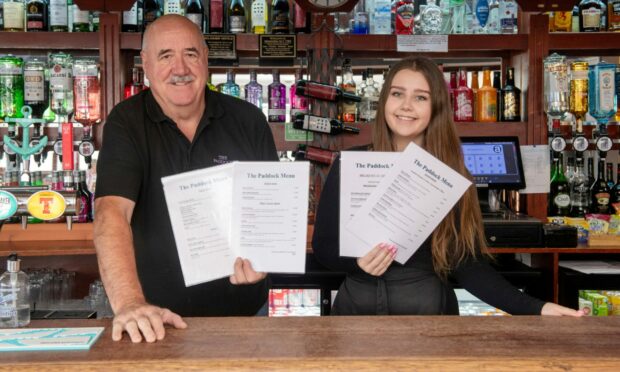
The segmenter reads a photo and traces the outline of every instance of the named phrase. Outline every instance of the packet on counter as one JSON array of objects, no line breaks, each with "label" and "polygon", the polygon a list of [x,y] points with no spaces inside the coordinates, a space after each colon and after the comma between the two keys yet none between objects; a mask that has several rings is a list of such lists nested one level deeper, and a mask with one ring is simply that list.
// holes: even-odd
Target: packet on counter
[{"label": "packet on counter", "polygon": [[565,221],[567,225],[576,227],[578,236],[578,244],[587,244],[589,235],[589,225],[585,218],[577,218],[565,217]]},{"label": "packet on counter", "polygon": [[608,234],[613,235],[620,235],[620,215],[610,215],[610,219],[609,226]]},{"label": "packet on counter", "polygon": [[586,220],[588,224],[590,234],[595,235],[607,234],[609,229],[609,225],[610,217],[609,215],[599,214],[586,214]]}]

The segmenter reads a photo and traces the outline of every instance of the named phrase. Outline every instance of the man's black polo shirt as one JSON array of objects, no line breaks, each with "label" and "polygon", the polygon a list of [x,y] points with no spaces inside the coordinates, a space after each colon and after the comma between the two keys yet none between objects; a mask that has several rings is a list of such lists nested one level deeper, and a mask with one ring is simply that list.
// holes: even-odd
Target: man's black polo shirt
[{"label": "man's black polo shirt", "polygon": [[263,113],[250,103],[206,89],[206,107],[192,143],[181,133],[173,121],[165,116],[150,91],[143,92],[117,105],[111,112],[104,127],[103,142],[97,163],[97,174],[96,197],[113,195],[130,199],[136,203],[131,222],[138,273],[148,303],[168,308],[182,316],[233,315],[254,315],[266,301],[268,292],[267,280],[253,285],[231,285],[228,278],[186,288],[184,282],[161,183],[162,177],[237,160],[278,160],[272,135]]}]

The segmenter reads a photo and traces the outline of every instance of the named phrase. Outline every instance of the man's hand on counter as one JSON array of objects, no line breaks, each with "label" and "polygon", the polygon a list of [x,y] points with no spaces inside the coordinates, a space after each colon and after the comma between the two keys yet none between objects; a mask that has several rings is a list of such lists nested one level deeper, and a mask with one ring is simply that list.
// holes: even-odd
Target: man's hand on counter
[{"label": "man's hand on counter", "polygon": [[586,314],[582,310],[576,310],[559,305],[551,302],[546,302],[541,311],[541,315],[562,316],[569,316],[580,317]]},{"label": "man's hand on counter", "polygon": [[267,273],[259,272],[254,271],[251,264],[249,260],[238,257],[234,264],[234,274],[230,276],[230,282],[235,285],[253,284],[258,282],[262,280],[266,277]]},{"label": "man's hand on counter", "polygon": [[188,326],[179,315],[167,309],[154,306],[146,303],[130,304],[118,310],[114,318],[112,329],[112,339],[115,341],[120,341],[124,331],[128,334],[132,342],[137,343],[141,342],[143,338],[150,343],[161,340],[165,337],[165,330],[164,325],[167,324],[179,329],[183,329]]}]

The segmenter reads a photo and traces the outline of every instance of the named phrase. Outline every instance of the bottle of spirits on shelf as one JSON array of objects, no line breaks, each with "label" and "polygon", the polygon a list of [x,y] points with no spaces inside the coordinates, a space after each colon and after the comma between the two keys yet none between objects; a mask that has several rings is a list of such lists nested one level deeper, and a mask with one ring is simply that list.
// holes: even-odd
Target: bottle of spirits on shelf
[{"label": "bottle of spirits on shelf", "polygon": [[580,21],[580,32],[597,32],[606,30],[606,8],[604,3],[599,0],[583,0],[579,3]]},{"label": "bottle of spirits on shelf", "polygon": [[73,32],[90,32],[90,12],[87,10],[81,10],[77,4],[73,4],[72,7],[73,18],[72,29]]},{"label": "bottle of spirits on shelf", "polygon": [[615,75],[616,65],[605,63],[597,63],[599,64],[589,66],[588,81],[589,79],[589,112],[599,123],[606,124],[609,120],[613,118],[616,113],[616,98]]},{"label": "bottle of spirits on shelf", "polygon": [[48,91],[47,82],[45,78],[45,63],[37,58],[34,58],[27,61],[24,65],[24,104],[30,106],[32,110],[31,114],[33,118],[42,118],[44,112],[48,104]]},{"label": "bottle of spirits on shelf", "polygon": [[506,75],[506,83],[501,92],[501,101],[500,105],[501,109],[501,114],[500,121],[515,122],[521,121],[521,90],[515,86],[514,72],[514,68],[508,67]]},{"label": "bottle of spirits on shelf", "polygon": [[266,0],[253,0],[251,6],[251,32],[255,34],[265,34],[268,20],[268,6]]},{"label": "bottle of spirits on shelf", "polygon": [[131,81],[128,81],[124,88],[124,98],[126,99],[141,92],[144,88],[143,79],[143,75],[142,70],[138,67],[133,67],[131,70]]},{"label": "bottle of spirits on shelf", "polygon": [[205,17],[204,12],[204,8],[201,0],[188,0],[184,12],[186,17],[199,27],[202,33],[205,33],[205,24],[204,19]]},{"label": "bottle of spirits on shelf", "polygon": [[373,72],[371,68],[366,69],[366,85],[364,89],[361,94],[362,99],[359,106],[359,115],[360,121],[371,122],[375,120],[377,110],[378,106],[379,95],[379,91],[375,85]]},{"label": "bottle of spirits on shelf", "polygon": [[620,0],[608,0],[607,3],[608,4],[607,15],[608,30],[615,32],[620,32]]},{"label": "bottle of spirits on shelf", "polygon": [[490,71],[488,68],[484,68],[483,73],[483,81],[482,85],[478,91],[478,99],[477,103],[478,121],[483,122],[495,122],[497,119],[497,91],[491,84]]},{"label": "bottle of spirits on shelf", "polygon": [[24,31],[24,21],[25,7],[24,0],[5,0],[4,3],[3,18],[4,16],[4,31]]},{"label": "bottle of spirits on shelf", "polygon": [[122,12],[122,32],[139,32],[138,13],[138,1],[136,1],[129,10]]},{"label": "bottle of spirits on shelf", "polygon": [[518,31],[518,5],[515,0],[500,0],[500,28],[502,34],[516,34]]},{"label": "bottle of spirits on shelf", "polygon": [[369,34],[369,15],[365,7],[365,1],[361,0],[355,6],[353,12],[353,16],[352,23],[353,25],[350,31],[353,34]]},{"label": "bottle of spirits on shelf", "polygon": [[[309,112],[309,108],[308,99],[301,95],[296,95],[296,90],[297,84],[295,83],[291,85],[290,90],[291,114],[290,115],[292,121],[297,114],[306,114]],[[297,69],[295,73],[295,82],[301,81],[302,77],[301,70]]]},{"label": "bottle of spirits on shelf", "polygon": [[290,15],[290,9],[289,4],[287,0],[274,0],[272,4],[271,27],[271,33],[276,34],[286,34],[290,33],[289,25]]},{"label": "bottle of spirits on shelf", "polygon": [[66,0],[49,0],[49,13],[50,31],[61,32],[67,32],[69,23],[68,22],[68,5]]},{"label": "bottle of spirits on shelf", "polygon": [[162,9],[159,0],[144,0],[143,5],[143,30],[146,30],[146,28],[149,25],[162,15]]},{"label": "bottle of spirits on shelf", "polygon": [[473,108],[472,106],[474,121],[478,121],[477,102],[478,102],[479,80],[478,71],[473,71],[472,74],[471,86],[473,97]]},{"label": "bottle of spirits on shelf", "polygon": [[286,122],[286,86],[280,82],[280,74],[278,70],[274,69],[273,72],[273,81],[268,87],[269,102],[268,113],[268,120],[271,122]]},{"label": "bottle of spirits on shelf", "polygon": [[228,9],[228,24],[230,33],[244,33],[246,29],[246,15],[244,3],[242,0],[232,0]]},{"label": "bottle of spirits on shelf", "polygon": [[590,203],[590,199],[588,179],[584,169],[584,160],[582,156],[578,156],[576,159],[576,165],[575,172],[572,178],[570,195],[571,199],[570,214],[571,217],[578,217],[583,218],[588,211],[588,208]]},{"label": "bottle of spirits on shelf", "polygon": [[263,89],[262,85],[257,82],[257,75],[256,70],[250,70],[250,82],[244,86],[245,100],[251,103],[256,106],[262,111],[263,99]]},{"label": "bottle of spirits on shelf", "polygon": [[414,5],[413,0],[397,0],[393,2],[393,12],[395,16],[395,33],[398,35],[410,35],[414,33]]},{"label": "bottle of spirits on shelf", "polygon": [[474,120],[473,113],[473,92],[467,85],[467,72],[465,69],[461,68],[458,73],[458,86],[454,93],[454,121],[459,122],[470,122]]},{"label": "bottle of spirits on shelf", "polygon": [[492,85],[496,90],[497,94],[496,92],[497,100],[496,98],[497,108],[497,116],[496,121],[500,121],[500,118],[502,109],[501,102],[502,104],[501,97],[502,88],[501,85],[501,71],[492,71],[492,79],[493,83]]},{"label": "bottle of spirits on shelf", "polygon": [[610,210],[610,192],[609,188],[605,179],[605,159],[599,159],[598,166],[598,174],[597,178],[591,188],[591,208],[590,212],[592,213],[609,214]]},{"label": "bottle of spirits on shelf", "polygon": [[164,4],[163,13],[164,15],[169,14],[175,14],[184,15],[184,10],[182,6],[181,5],[181,0],[164,0]]},{"label": "bottle of spirits on shelf", "polygon": [[579,7],[580,6],[576,5],[573,8],[571,17],[571,32],[579,32],[580,28],[580,20]]},{"label": "bottle of spirits on shelf", "polygon": [[[345,59],[343,66],[343,73],[342,82],[340,88],[344,91],[354,95],[356,92],[356,84],[353,78],[352,68],[350,59]],[[357,107],[356,102],[344,99],[340,103],[340,109],[341,117],[340,119],[344,122],[357,122]]]},{"label": "bottle of spirits on shelf", "polygon": [[554,25],[554,32],[571,32],[572,11],[555,11],[553,19]]},{"label": "bottle of spirits on shelf", "polygon": [[326,84],[305,80],[299,80],[296,84],[296,95],[304,96],[321,100],[335,102],[340,101],[344,99],[359,102],[361,101],[361,97],[342,90],[338,87]]},{"label": "bottle of spirits on shelf", "polygon": [[371,12],[370,16],[370,20],[371,33],[378,34],[392,34],[392,23],[391,4],[391,0],[374,0],[374,8]]},{"label": "bottle of spirits on shelf", "polygon": [[588,71],[589,67],[588,62],[582,61],[575,61],[570,64],[571,73],[570,88],[569,109],[575,116],[577,123],[582,123],[585,119],[585,115],[588,111],[588,83]]},{"label": "bottle of spirits on shelf", "polygon": [[74,109],[73,102],[73,59],[71,55],[60,52],[56,53],[50,54],[48,58],[50,78],[50,82],[49,86],[50,90],[50,109],[55,113],[57,118],[63,122],[68,120],[70,114],[72,114]]},{"label": "bottle of spirits on shelf", "polygon": [[296,0],[294,3],[294,29],[295,33],[311,33],[311,14],[301,7]]},{"label": "bottle of spirits on shelf", "polygon": [[307,114],[299,114],[294,118],[293,127],[296,129],[311,131],[324,134],[329,134],[336,135],[345,132],[358,134],[360,129],[345,125],[340,120],[333,119]]},{"label": "bottle of spirits on shelf", "polygon": [[570,211],[570,201],[571,203],[570,192],[568,182],[564,174],[563,168],[562,153],[558,158],[554,159],[553,172],[550,183],[550,189],[548,207],[548,216],[567,216]]},{"label": "bottle of spirits on shelf", "polygon": [[[24,95],[23,58],[10,55],[0,56],[0,117],[3,121],[5,117],[16,118],[22,118],[21,110],[24,104]],[[15,130],[15,125],[10,125],[9,128]]]},{"label": "bottle of spirits on shelf", "polygon": [[543,60],[544,70],[544,111],[551,117],[560,118],[566,113],[569,108],[569,89],[568,66],[565,56],[554,53]]},{"label": "bottle of spirits on shelf", "polygon": [[226,9],[224,4],[224,0],[211,0],[208,2],[209,6],[209,32],[213,33],[217,33],[224,32],[224,9]]},{"label": "bottle of spirits on shelf", "polygon": [[221,87],[221,93],[227,94],[235,97],[240,98],[240,89],[239,85],[235,83],[235,75],[232,69],[228,69],[226,74],[227,76],[227,80]]},{"label": "bottle of spirits on shelf", "polygon": [[500,9],[499,11],[500,4],[499,0],[489,0],[489,14],[487,24],[484,30],[484,33],[489,34],[500,34]]}]

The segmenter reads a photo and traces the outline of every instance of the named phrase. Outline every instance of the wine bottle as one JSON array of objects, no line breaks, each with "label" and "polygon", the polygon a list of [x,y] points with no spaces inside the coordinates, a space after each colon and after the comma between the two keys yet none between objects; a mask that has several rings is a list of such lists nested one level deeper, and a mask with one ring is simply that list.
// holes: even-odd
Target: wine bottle
[{"label": "wine bottle", "polygon": [[296,84],[296,95],[304,96],[322,100],[336,102],[344,99],[359,102],[361,101],[361,97],[351,93],[343,91],[341,88],[327,84],[320,83],[306,80],[299,80]]},{"label": "wine bottle", "polygon": [[204,33],[205,29],[204,28],[204,9],[201,0],[188,0],[185,10],[185,16],[189,19],[200,28],[200,30]]},{"label": "wine bottle", "polygon": [[605,178],[605,160],[600,158],[598,165],[598,174],[597,178],[591,188],[591,213],[609,214],[610,191]]},{"label": "wine bottle", "polygon": [[326,134],[330,134],[334,135],[346,132],[357,134],[361,131],[357,128],[344,125],[340,120],[333,119],[307,114],[297,114],[294,119],[293,126],[296,129],[304,130]]},{"label": "wine bottle", "polygon": [[244,33],[246,26],[246,14],[244,4],[242,0],[232,0],[228,9],[228,17],[229,33]]},{"label": "wine bottle", "polygon": [[289,4],[287,0],[274,0],[272,4],[272,14],[271,29],[271,33],[276,34],[287,34],[290,32],[289,25],[290,15],[290,11]]},{"label": "wine bottle", "polygon": [[550,186],[548,216],[567,216],[570,211],[570,192],[568,183],[563,171],[562,155],[560,153],[560,157],[554,160],[554,172],[551,179]]}]

